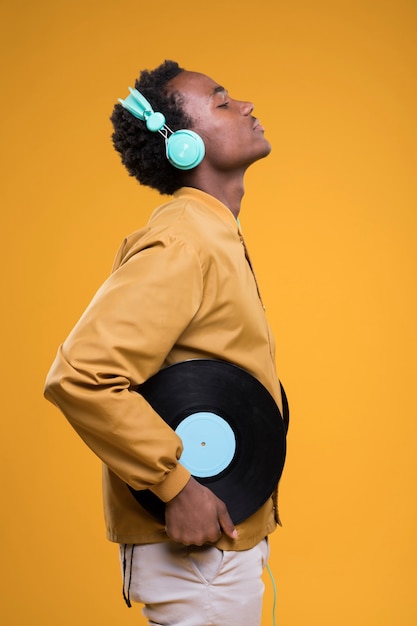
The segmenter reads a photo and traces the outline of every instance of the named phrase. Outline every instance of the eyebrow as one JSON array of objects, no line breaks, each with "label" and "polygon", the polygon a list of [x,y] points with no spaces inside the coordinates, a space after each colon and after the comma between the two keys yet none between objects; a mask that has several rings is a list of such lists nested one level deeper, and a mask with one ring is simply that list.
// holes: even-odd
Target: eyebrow
[{"label": "eyebrow", "polygon": [[212,93],[211,95],[213,96],[217,94],[218,93],[223,93],[227,94],[228,93],[227,89],[222,86],[219,85],[214,88]]}]

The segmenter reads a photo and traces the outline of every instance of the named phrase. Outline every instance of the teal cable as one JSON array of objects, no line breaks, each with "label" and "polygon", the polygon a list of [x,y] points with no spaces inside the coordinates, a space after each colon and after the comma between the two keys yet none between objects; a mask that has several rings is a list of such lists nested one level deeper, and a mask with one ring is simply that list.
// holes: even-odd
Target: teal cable
[{"label": "teal cable", "polygon": [[271,570],[268,564],[266,564],[266,568],[270,577],[273,589],[273,597],[272,618],[272,622],[273,626],[276,626],[276,611],[277,591],[275,581]]}]

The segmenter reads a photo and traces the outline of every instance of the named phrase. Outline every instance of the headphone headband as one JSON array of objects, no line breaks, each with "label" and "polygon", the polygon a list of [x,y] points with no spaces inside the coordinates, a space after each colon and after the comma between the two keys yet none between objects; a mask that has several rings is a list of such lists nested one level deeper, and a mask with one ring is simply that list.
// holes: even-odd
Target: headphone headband
[{"label": "headphone headband", "polygon": [[148,130],[152,132],[160,131],[164,126],[167,130],[171,130],[165,125],[165,116],[161,113],[155,113],[147,99],[136,89],[129,87],[129,88],[130,95],[124,100],[118,99],[122,106],[128,110],[131,114],[145,122]]}]

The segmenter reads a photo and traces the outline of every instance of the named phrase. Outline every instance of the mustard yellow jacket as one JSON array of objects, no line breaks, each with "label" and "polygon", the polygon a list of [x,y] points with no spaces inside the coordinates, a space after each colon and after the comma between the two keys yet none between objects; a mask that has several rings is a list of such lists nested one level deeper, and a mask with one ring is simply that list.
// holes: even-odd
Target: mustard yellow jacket
[{"label": "mustard yellow jacket", "polygon": [[[178,436],[134,389],[162,368],[187,359],[210,358],[226,360],[247,370],[266,387],[282,410],[281,390],[275,368],[275,347],[256,282],[237,222],[228,208],[211,196],[195,189],[182,188],[165,204],[156,209],[145,227],[126,238],[118,252],[112,273],[100,288],[77,324],[59,350],[47,378],[45,396],[58,406],[81,437],[103,462],[103,497],[108,540],[122,543],[151,543],[167,540],[164,527],[137,504],[126,484],[137,490],[149,489],[163,501],[168,501],[178,494],[189,479],[189,471],[179,463],[183,446]],[[238,527],[239,539],[235,542],[224,537],[216,544],[222,549],[247,549],[274,530],[278,520],[273,497],[263,507]]]}]

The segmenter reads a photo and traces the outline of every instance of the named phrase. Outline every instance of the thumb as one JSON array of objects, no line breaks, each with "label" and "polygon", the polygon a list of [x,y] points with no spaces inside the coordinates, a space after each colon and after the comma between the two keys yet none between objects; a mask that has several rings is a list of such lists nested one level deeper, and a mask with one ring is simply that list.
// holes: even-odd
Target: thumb
[{"label": "thumb", "polygon": [[218,520],[221,528],[226,535],[232,539],[236,540],[238,538],[238,534],[236,529],[227,509],[226,505],[222,502],[223,506],[219,510]]}]

